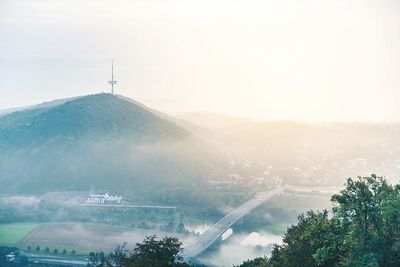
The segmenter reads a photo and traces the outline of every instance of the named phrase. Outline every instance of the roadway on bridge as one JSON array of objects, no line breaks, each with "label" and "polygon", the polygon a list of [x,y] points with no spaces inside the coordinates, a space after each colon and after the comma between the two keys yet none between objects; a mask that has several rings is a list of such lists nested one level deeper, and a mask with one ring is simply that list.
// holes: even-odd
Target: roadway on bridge
[{"label": "roadway on bridge", "polygon": [[246,202],[228,214],[215,224],[211,226],[202,234],[196,239],[187,246],[184,249],[181,255],[184,261],[188,260],[195,257],[204,251],[213,243],[228,229],[236,222],[252,210],[257,207],[270,198],[274,196],[282,193],[282,188],[277,188],[268,192],[259,193],[252,199]]}]

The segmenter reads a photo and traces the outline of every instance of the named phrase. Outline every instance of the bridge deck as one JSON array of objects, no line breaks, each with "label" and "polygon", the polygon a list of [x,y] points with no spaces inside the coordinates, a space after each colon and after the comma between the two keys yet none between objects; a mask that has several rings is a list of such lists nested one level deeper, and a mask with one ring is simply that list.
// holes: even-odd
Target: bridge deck
[{"label": "bridge deck", "polygon": [[271,191],[257,194],[256,197],[246,202],[240,206],[236,209],[232,211],[220,220],[215,224],[211,226],[202,234],[196,239],[187,246],[184,249],[181,255],[184,261],[185,261],[198,255],[204,251],[213,243],[228,229],[241,218],[252,210],[257,207],[270,198],[275,195],[280,194],[282,190],[278,188]]}]

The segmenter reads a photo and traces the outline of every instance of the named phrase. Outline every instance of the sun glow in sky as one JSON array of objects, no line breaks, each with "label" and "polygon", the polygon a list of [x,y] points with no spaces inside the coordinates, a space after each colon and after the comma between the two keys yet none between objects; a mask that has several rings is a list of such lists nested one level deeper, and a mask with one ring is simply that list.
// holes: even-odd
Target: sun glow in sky
[{"label": "sun glow in sky", "polygon": [[104,0],[0,0],[0,109],[33,104],[54,99],[94,93],[109,90],[111,57],[116,63],[117,92],[157,109],[168,112],[208,111],[271,120],[342,121],[400,121],[400,1],[346,0],[284,0],[280,1],[250,0],[146,0],[126,1]]}]

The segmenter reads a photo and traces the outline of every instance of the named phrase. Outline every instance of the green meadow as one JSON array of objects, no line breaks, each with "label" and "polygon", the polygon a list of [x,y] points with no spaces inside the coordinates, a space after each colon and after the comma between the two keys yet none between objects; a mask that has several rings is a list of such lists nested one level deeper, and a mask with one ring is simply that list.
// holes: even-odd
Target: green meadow
[{"label": "green meadow", "polygon": [[9,223],[7,224],[0,224],[0,244],[7,245],[15,245],[22,239],[31,231],[36,227],[39,225],[36,223]]}]

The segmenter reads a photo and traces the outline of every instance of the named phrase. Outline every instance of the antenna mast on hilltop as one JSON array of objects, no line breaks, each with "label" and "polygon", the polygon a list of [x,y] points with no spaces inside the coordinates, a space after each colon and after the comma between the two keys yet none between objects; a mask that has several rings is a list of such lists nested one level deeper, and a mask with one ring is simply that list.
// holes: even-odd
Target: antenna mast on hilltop
[{"label": "antenna mast on hilltop", "polygon": [[114,73],[113,68],[114,70],[113,65],[113,58],[112,61],[112,79],[109,81],[108,82],[111,86],[111,93],[114,94],[114,85],[118,83],[116,82],[118,81],[114,80]]}]

